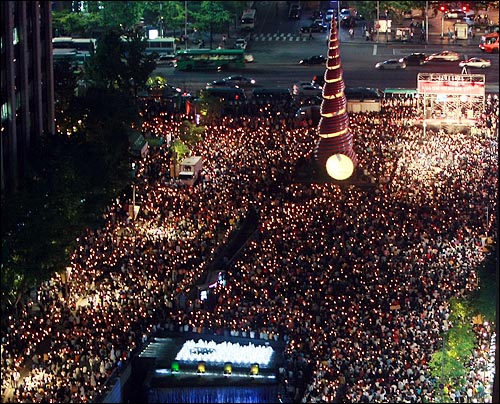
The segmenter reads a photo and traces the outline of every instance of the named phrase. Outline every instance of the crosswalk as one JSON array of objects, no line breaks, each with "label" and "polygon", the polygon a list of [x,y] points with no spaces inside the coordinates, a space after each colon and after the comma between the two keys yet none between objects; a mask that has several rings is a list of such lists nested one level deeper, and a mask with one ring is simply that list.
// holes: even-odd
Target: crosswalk
[{"label": "crosswalk", "polygon": [[305,41],[309,39],[307,34],[303,35],[288,33],[260,33],[262,34],[252,35],[252,40],[255,41],[265,42],[268,41],[291,41],[289,42],[298,41]]}]

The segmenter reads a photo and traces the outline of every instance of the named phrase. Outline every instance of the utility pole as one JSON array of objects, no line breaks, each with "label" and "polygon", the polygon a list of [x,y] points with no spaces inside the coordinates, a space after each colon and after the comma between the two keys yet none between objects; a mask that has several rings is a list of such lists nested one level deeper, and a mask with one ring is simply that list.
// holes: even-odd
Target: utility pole
[{"label": "utility pole", "polygon": [[380,4],[379,0],[377,0],[377,19],[376,23],[377,29],[377,37],[376,41],[379,42],[379,38],[380,22]]},{"label": "utility pole", "polygon": [[185,45],[185,49],[187,49],[188,44],[187,27],[187,20],[188,16],[187,13],[187,0],[185,0],[185,26],[184,35]]},{"label": "utility pole", "polygon": [[425,7],[425,26],[426,40],[426,44],[428,44],[429,38],[429,30],[428,13],[428,0],[426,0]]}]

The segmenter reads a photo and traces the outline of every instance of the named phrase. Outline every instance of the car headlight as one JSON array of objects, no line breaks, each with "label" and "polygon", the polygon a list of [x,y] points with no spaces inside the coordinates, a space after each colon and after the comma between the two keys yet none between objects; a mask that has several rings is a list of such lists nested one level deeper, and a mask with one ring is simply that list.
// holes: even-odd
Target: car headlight
[{"label": "car headlight", "polygon": [[400,58],[398,61],[400,62],[398,63],[403,63],[404,62],[404,58]]}]

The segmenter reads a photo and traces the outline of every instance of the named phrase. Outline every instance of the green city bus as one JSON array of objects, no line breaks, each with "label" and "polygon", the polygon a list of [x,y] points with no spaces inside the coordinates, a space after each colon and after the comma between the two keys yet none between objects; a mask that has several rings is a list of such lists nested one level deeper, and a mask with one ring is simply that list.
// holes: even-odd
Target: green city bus
[{"label": "green city bus", "polygon": [[212,69],[223,70],[229,68],[234,68],[239,69],[245,67],[244,50],[242,49],[218,49],[214,50],[206,49],[188,49],[186,50],[180,50],[176,52],[176,59],[173,65],[179,70],[188,71],[193,70]]}]

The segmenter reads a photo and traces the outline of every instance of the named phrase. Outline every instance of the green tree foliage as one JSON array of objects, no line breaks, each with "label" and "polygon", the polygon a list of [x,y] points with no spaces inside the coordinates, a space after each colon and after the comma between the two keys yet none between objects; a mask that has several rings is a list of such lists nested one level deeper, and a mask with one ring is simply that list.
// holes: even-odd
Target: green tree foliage
[{"label": "green tree foliage", "polygon": [[[425,1],[379,1],[379,11],[380,15],[388,14],[391,19],[396,23],[401,23],[404,11],[412,9],[419,9],[424,10],[425,6]],[[377,1],[355,1],[350,5],[354,8],[368,20],[373,22],[376,18],[377,14]]]},{"label": "green tree foliage", "polygon": [[118,30],[110,30],[105,32],[97,42],[97,48],[94,55],[85,62],[85,79],[94,87],[108,90],[113,89],[134,94],[136,93],[138,88],[144,87],[148,78],[156,67],[156,63],[153,55],[145,55],[146,44],[143,33],[141,29],[136,29],[128,32],[122,40],[122,32]]},{"label": "green tree foliage", "polygon": [[491,323],[496,322],[496,314],[498,298],[498,246],[496,243],[488,254],[483,264],[479,269],[479,287],[472,296],[472,310],[474,315],[480,314],[487,321]]},{"label": "green tree foliage", "polygon": [[138,88],[144,88],[149,77],[156,67],[155,55],[149,55],[145,54],[146,44],[144,40],[144,33],[142,29],[137,29],[130,32],[126,35],[126,46],[125,57],[122,61],[124,65],[124,79],[132,88],[134,95],[137,95]]},{"label": "green tree foliage", "polygon": [[102,3],[103,7],[102,11],[103,21],[104,25],[108,28],[116,29],[133,30],[139,23],[143,13],[144,7],[144,2],[140,1],[106,1]]},{"label": "green tree foliage", "polygon": [[186,144],[188,148],[192,148],[195,145],[203,140],[202,134],[205,130],[205,126],[199,126],[186,120],[182,122],[180,129],[180,138],[182,142]]},{"label": "green tree foliage", "polygon": [[212,48],[213,42],[213,34],[216,33],[223,32],[228,28],[228,24],[231,20],[231,15],[225,8],[223,2],[219,1],[202,1],[199,11],[192,11],[192,14],[196,22],[195,26],[201,31],[208,31],[210,34],[210,48]]},{"label": "green tree foliage", "polygon": [[185,23],[185,8],[184,1],[146,1],[144,5],[144,11],[143,13],[144,23],[148,25],[161,26],[162,32],[173,31],[173,36],[176,36],[176,32],[177,30],[181,31]]},{"label": "green tree foliage", "polygon": [[433,354],[429,366],[431,373],[434,377],[445,385],[449,383],[453,380],[459,381],[463,379],[468,371],[467,366],[473,351],[476,341],[472,326],[472,312],[469,301],[463,299],[450,298],[450,315],[448,320],[450,325],[449,330],[442,335],[444,346]]},{"label": "green tree foliage", "polygon": [[103,14],[100,12],[91,12],[87,13],[81,12],[75,12],[64,11],[60,12],[53,12],[52,16],[53,24],[53,29],[55,36],[91,37],[93,38],[98,37],[101,31],[101,27],[103,26]]}]

